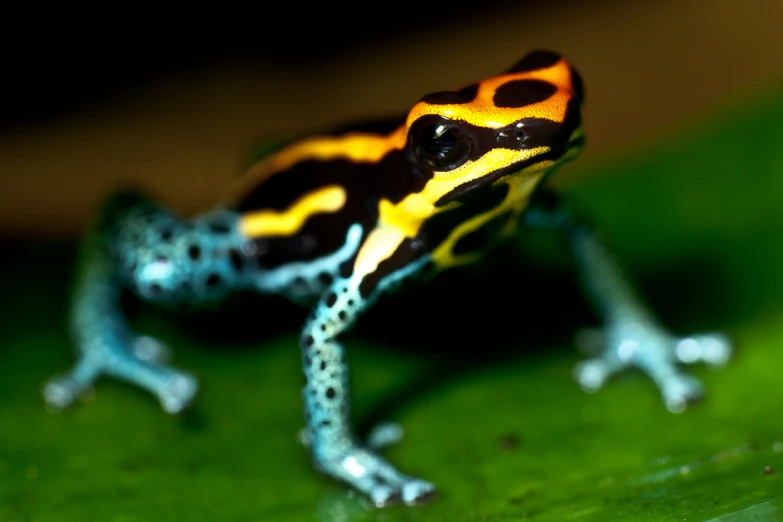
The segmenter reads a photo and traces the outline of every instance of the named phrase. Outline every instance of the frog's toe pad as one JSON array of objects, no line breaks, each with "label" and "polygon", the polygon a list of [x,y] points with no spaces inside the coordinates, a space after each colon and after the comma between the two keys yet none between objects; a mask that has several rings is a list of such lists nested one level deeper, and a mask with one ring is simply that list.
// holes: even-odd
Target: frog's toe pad
[{"label": "frog's toe pad", "polygon": [[55,412],[60,412],[73,404],[79,399],[89,395],[92,391],[92,387],[89,384],[81,383],[67,376],[60,376],[52,379],[44,385],[42,392],[48,410]]},{"label": "frog's toe pad", "polygon": [[436,495],[436,490],[434,485],[420,479],[409,479],[397,485],[385,484],[380,484],[372,488],[369,494],[370,499],[375,506],[380,508],[402,503],[408,505],[416,505],[425,503],[433,499]]},{"label": "frog's toe pad", "polygon": [[162,408],[168,413],[175,414],[181,412],[190,405],[198,390],[198,380],[191,374],[184,372],[177,372],[171,376],[166,386],[157,391]]},{"label": "frog's toe pad", "polygon": [[615,370],[605,359],[598,357],[585,360],[579,363],[574,369],[574,377],[584,391],[592,393],[600,389],[606,382]]},{"label": "frog's toe pad", "polygon": [[163,364],[170,362],[171,358],[171,351],[167,346],[158,340],[152,337],[144,335],[138,335],[131,344],[131,351],[136,358],[142,361]]},{"label": "frog's toe pad", "polygon": [[418,479],[414,479],[409,481],[402,486],[402,500],[405,504],[410,505],[426,503],[435,498],[436,494],[436,490],[434,485],[428,482]]},{"label": "frog's toe pad", "polygon": [[676,374],[668,379],[660,386],[663,399],[667,409],[673,413],[680,413],[684,411],[688,405],[698,401],[704,397],[703,388],[699,381],[694,377],[686,374]]},{"label": "frog's toe pad", "polygon": [[731,343],[726,335],[718,333],[696,335],[682,338],[678,342],[675,349],[675,354],[677,358],[681,363],[688,364],[702,362],[714,367],[721,367],[725,365],[731,357],[732,349]]},{"label": "frog's toe pad", "polygon": [[375,450],[379,450],[399,443],[404,439],[404,430],[399,423],[391,422],[384,422],[373,427],[370,431],[367,437],[367,446]]}]

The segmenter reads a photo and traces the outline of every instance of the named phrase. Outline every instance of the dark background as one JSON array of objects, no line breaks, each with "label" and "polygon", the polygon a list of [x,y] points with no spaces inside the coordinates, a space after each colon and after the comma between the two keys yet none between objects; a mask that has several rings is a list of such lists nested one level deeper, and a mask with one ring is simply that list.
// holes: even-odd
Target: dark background
[{"label": "dark background", "polygon": [[[66,15],[66,20],[30,20],[27,29],[15,28],[20,32],[14,42],[18,52],[10,52],[4,65],[3,97],[1,101],[0,122],[3,131],[13,131],[20,126],[39,123],[55,117],[79,111],[98,100],[116,98],[139,86],[164,80],[173,73],[201,66],[232,62],[280,67],[306,67],[339,59],[340,55],[357,46],[383,45],[384,39],[409,32],[432,32],[434,38],[444,41],[448,53],[448,41],[458,35],[449,34],[448,25],[469,19],[479,8],[482,13],[502,13],[507,2],[490,0],[481,2],[481,7],[460,3],[449,5],[439,2],[396,2],[391,6],[367,5],[359,11],[338,5],[277,2],[266,11],[248,12],[213,6],[208,10],[190,9],[180,17],[158,13],[120,13],[106,19],[98,12],[82,16]],[[549,9],[566,8],[574,0],[549,0]],[[513,4],[539,10],[541,2],[518,0]]]}]

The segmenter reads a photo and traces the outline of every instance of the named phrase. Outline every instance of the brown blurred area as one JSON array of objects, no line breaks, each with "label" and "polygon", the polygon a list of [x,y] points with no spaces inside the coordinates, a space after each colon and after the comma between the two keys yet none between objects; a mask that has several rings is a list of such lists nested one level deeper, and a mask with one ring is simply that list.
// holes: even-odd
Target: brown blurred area
[{"label": "brown blurred area", "polygon": [[[371,17],[361,20],[365,31],[351,39],[345,37],[354,21],[330,22],[327,16],[302,30],[300,6],[288,8],[292,18],[260,19],[254,24],[259,34],[274,31],[289,36],[261,39],[262,52],[209,52],[211,38],[220,46],[218,33],[206,34],[187,60],[176,61],[170,68],[163,59],[147,70],[138,67],[104,88],[88,89],[110,60],[117,69],[130,55],[117,56],[111,44],[95,38],[82,67],[69,72],[65,54],[52,51],[50,61],[21,57],[22,62],[34,60],[39,76],[27,77],[20,68],[4,75],[6,84],[14,78],[27,78],[4,103],[17,111],[0,125],[0,236],[75,237],[103,199],[118,187],[134,184],[186,215],[211,206],[230,182],[240,174],[252,145],[271,137],[320,129],[354,120],[403,112],[427,92],[454,88],[503,71],[531,48],[549,48],[563,53],[582,72],[587,94],[585,117],[588,145],[581,160],[558,174],[560,185],[577,178],[584,167],[663,137],[709,111],[783,85],[783,3],[779,0],[553,0],[492,3],[448,16],[430,12],[418,20],[415,6],[409,6],[381,31],[373,31]],[[57,92],[66,79],[88,93],[41,107],[30,99]],[[250,42],[249,23],[235,28]],[[192,42],[180,39],[177,49],[186,54]],[[59,64],[60,68],[49,76],[41,71]],[[332,35],[342,36],[339,45],[329,43]],[[284,52],[298,42],[303,50]]]}]

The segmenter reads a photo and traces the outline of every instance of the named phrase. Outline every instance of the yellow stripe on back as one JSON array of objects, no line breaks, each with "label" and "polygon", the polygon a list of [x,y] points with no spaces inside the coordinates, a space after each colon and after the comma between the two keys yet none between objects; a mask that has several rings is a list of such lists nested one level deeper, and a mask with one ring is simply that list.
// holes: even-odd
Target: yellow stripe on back
[{"label": "yellow stripe on back", "polygon": [[292,235],[300,230],[309,217],[319,212],[337,212],[346,204],[346,192],[341,186],[331,185],[306,193],[283,211],[277,211],[268,209],[248,213],[242,216],[240,223],[241,232],[249,237]]}]

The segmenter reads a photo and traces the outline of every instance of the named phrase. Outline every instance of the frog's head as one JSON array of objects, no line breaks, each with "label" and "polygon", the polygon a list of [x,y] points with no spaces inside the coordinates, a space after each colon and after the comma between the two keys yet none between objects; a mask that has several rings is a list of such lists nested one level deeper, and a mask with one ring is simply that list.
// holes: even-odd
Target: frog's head
[{"label": "frog's head", "polygon": [[426,96],[411,109],[406,122],[407,137],[406,154],[413,167],[420,175],[437,183],[440,187],[436,205],[440,206],[511,175],[529,178],[535,183],[556,166],[578,155],[584,141],[581,125],[580,107],[583,97],[582,83],[576,71],[559,55],[546,51],[536,51],[527,55],[506,73],[455,91],[438,92]]}]

